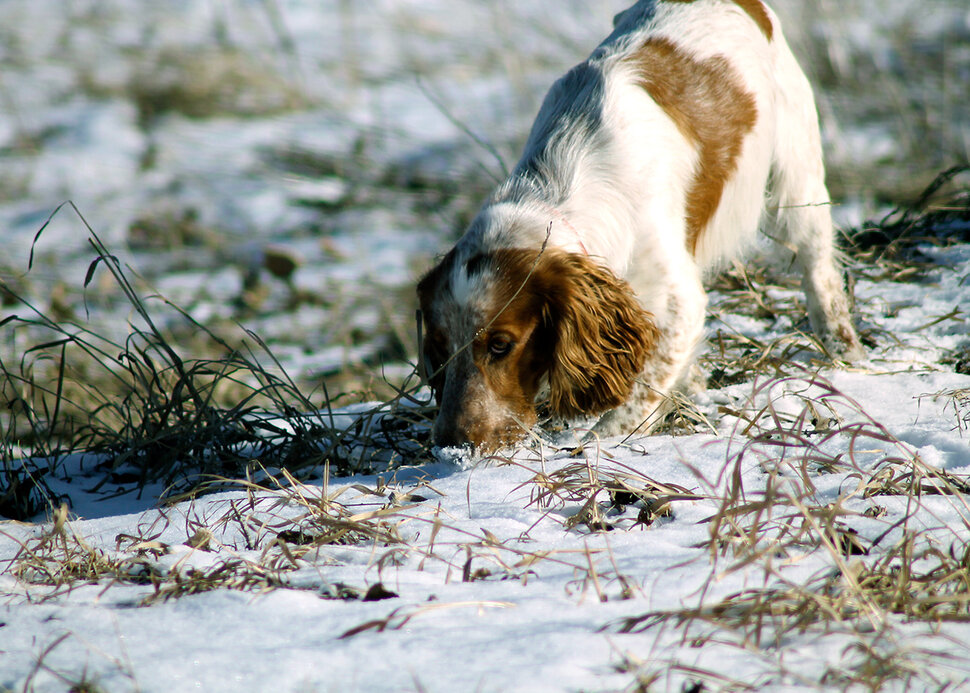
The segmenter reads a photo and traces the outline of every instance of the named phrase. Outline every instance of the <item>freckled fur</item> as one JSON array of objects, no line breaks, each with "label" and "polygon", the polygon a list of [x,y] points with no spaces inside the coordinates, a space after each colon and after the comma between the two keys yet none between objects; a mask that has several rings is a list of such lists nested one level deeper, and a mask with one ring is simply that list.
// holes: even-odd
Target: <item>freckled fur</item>
[{"label": "freckled fur", "polygon": [[[752,245],[761,224],[773,224],[771,235],[796,251],[796,267],[801,271],[812,325],[825,347],[847,359],[862,357],[836,262],[816,111],[811,89],[785,42],[775,15],[761,0],[643,0],[616,17],[612,33],[582,63],[553,85],[542,104],[520,160],[507,181],[488,199],[458,244],[418,284],[427,337],[424,358],[434,367],[431,382],[441,407],[433,432],[440,444],[471,444],[481,452],[520,439],[535,420],[534,399],[548,391],[552,412],[568,417],[603,414],[594,430],[602,434],[625,433],[654,421],[667,393],[687,378],[703,331],[706,300],[702,278]],[[498,358],[494,346],[515,345]]]}]

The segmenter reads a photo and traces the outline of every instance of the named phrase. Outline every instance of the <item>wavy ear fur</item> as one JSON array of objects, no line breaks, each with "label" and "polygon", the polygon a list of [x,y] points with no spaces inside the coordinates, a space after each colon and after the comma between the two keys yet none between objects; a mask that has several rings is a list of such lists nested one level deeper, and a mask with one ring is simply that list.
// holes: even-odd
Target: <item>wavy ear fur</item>
[{"label": "wavy ear fur", "polygon": [[659,333],[651,314],[642,308],[628,283],[586,256],[547,249],[540,259],[537,270],[544,280],[548,299],[546,320],[551,323],[556,334],[556,343],[548,376],[550,391],[550,408],[554,414],[567,418],[583,415],[595,415],[623,404],[630,395],[635,380],[643,370],[647,356],[657,342]]}]

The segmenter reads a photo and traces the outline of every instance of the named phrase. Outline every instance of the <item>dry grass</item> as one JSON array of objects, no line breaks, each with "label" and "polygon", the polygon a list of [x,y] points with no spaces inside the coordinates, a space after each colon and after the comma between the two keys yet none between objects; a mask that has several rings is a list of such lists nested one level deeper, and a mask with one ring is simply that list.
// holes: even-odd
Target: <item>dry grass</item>
[{"label": "dry grass", "polygon": [[9,290],[34,317],[9,316],[0,327],[33,336],[38,342],[23,351],[18,364],[0,363],[0,390],[9,406],[0,415],[0,460],[3,466],[0,501],[5,516],[25,519],[60,503],[44,484],[44,478],[58,468],[66,455],[81,452],[96,460],[101,483],[136,484],[161,483],[178,493],[189,491],[210,476],[239,478],[252,460],[298,473],[322,469],[325,463],[342,476],[420,457],[427,448],[427,405],[400,388],[392,400],[350,417],[335,415],[325,385],[322,410],[289,378],[264,342],[247,330],[235,346],[168,302],[164,306],[189,330],[209,342],[209,350],[225,356],[209,359],[186,357],[168,329],[162,329],[123,267],[88,226],[94,256],[84,285],[91,283],[97,271],[106,271],[127,298],[133,315],[126,340],[119,343],[97,334],[75,320],[58,321]]},{"label": "dry grass", "polygon": [[[823,128],[830,143],[827,159],[830,191],[840,200],[860,196],[893,205],[912,200],[939,169],[970,161],[970,141],[956,114],[966,112],[970,103],[957,75],[964,74],[968,58],[966,34],[961,21],[941,22],[945,12],[956,19],[964,9],[959,0],[940,0],[931,7],[915,4],[903,8],[895,3],[870,0],[823,0],[809,4],[795,0],[780,0],[774,5],[781,15],[789,41],[816,90]],[[883,37],[873,42],[859,36],[862,25],[869,37]],[[873,153],[884,138],[893,144]]]},{"label": "dry grass", "polygon": [[[527,467],[532,475],[521,487],[547,519],[555,510],[565,532],[581,534],[638,530],[657,521],[670,521],[672,504],[685,500],[712,505],[704,548],[709,562],[711,592],[722,577],[739,572],[764,575],[762,586],[715,598],[700,595],[697,606],[647,612],[605,626],[615,633],[676,633],[692,647],[728,645],[773,662],[794,635],[849,636],[841,661],[813,674],[787,670],[781,657],[760,681],[742,681],[674,659],[658,667],[626,652],[618,668],[631,674],[634,690],[648,690],[672,675],[721,690],[754,690],[763,685],[795,683],[820,689],[853,685],[875,691],[888,684],[946,683],[932,668],[946,656],[930,647],[907,647],[896,617],[936,627],[950,621],[970,622],[969,481],[931,467],[845,395],[817,377],[771,379],[755,387],[750,404],[737,411],[722,479],[698,478],[702,492],[659,481],[590,448],[573,450],[576,460],[557,464],[543,458]],[[252,591],[308,588],[324,598],[367,601],[396,598],[380,577],[385,569],[406,563],[444,566],[446,576],[465,581],[512,578],[527,584],[545,562],[568,566],[577,577],[566,589],[602,601],[631,599],[641,593],[636,578],[622,574],[603,550],[526,550],[521,537],[503,541],[484,528],[474,533],[458,526],[433,503],[438,492],[427,482],[406,490],[379,480],[376,485],[306,486],[290,473],[258,469],[260,483],[212,479],[209,487],[243,491],[224,500],[219,514],[203,519],[185,512],[182,547],[160,540],[175,518],[167,515],[135,536],[120,535],[114,550],[94,548],[71,530],[65,506],[57,513],[50,528],[25,544],[10,568],[13,575],[48,599],[79,584],[124,582],[145,587],[141,605],[217,589]],[[369,553],[379,580],[360,586],[322,582],[313,567],[326,557],[319,549],[335,545],[356,546]],[[444,609],[506,607],[499,601],[391,607],[386,617],[366,621],[342,633],[341,638],[404,627],[414,619]],[[961,528],[932,524],[933,511],[924,498],[948,498],[963,519]],[[905,511],[889,513],[878,502],[890,496],[906,498]],[[790,569],[814,557],[823,567],[807,577]],[[196,552],[217,552],[219,559],[196,568],[190,558]],[[842,479],[836,492],[819,484],[832,474]],[[492,464],[523,463],[494,457]]]},{"label": "dry grass", "polygon": [[[582,593],[590,590],[605,602],[609,585],[618,582],[622,599],[632,595],[631,584],[620,575],[597,571],[595,552],[586,550],[529,551],[511,541],[502,541],[486,529],[474,533],[458,527],[430,503],[437,492],[427,483],[405,490],[379,482],[375,487],[356,484],[331,492],[326,483],[321,487],[305,486],[285,470],[278,477],[265,473],[261,483],[213,481],[212,486],[242,488],[242,495],[223,501],[224,509],[214,519],[182,521],[184,540],[178,546],[160,539],[173,525],[174,517],[166,513],[134,535],[118,535],[114,550],[96,547],[72,530],[66,505],[59,508],[51,525],[36,537],[23,543],[7,569],[39,600],[51,599],[82,584],[134,584],[148,587],[138,606],[219,589],[259,592],[274,589],[308,589],[327,599],[374,601],[397,597],[379,580],[365,587],[321,581],[314,566],[327,560],[323,547],[357,546],[368,554],[380,577],[384,571],[408,561],[444,566],[447,575],[468,582],[486,579],[514,579],[527,582],[537,564],[546,561],[568,566],[576,573],[575,589]],[[453,604],[392,613],[387,619],[356,628],[342,635],[346,638],[369,629],[398,628],[420,613],[463,605]],[[191,558],[198,552],[218,554],[217,561],[198,567]]]},{"label": "dry grass", "polygon": [[[1,327],[45,334],[14,367],[3,363],[2,383],[16,405],[3,414],[3,512],[26,518],[55,507],[51,526],[23,544],[8,570],[39,599],[51,598],[83,584],[139,586],[141,606],[211,590],[308,589],[328,599],[371,600],[395,598],[384,585],[383,572],[405,562],[442,569],[446,580],[537,580],[544,565],[566,566],[576,577],[565,589],[580,599],[627,600],[643,593],[602,549],[528,550],[521,541],[497,538],[488,528],[465,530],[434,505],[432,485],[403,489],[390,482],[330,489],[301,484],[301,476],[382,471],[430,459],[428,425],[434,409],[404,386],[385,404],[349,416],[329,408],[318,411],[254,333],[234,345],[173,307],[184,329],[193,329],[227,355],[205,360],[184,357],[167,329],[161,329],[124,269],[90,230],[95,256],[87,280],[104,271],[128,298],[134,315],[128,338],[120,344],[36,310],[33,318],[8,318]],[[945,659],[937,650],[907,648],[898,625],[970,621],[969,480],[930,466],[855,402],[812,373],[832,362],[803,326],[797,288],[754,264],[728,272],[718,283],[714,317],[741,312],[791,330],[767,340],[722,328],[703,362],[714,387],[754,382],[749,403],[722,406],[715,416],[684,399],[667,419],[667,432],[717,431],[729,444],[722,478],[706,479],[698,472],[696,489],[650,477],[591,445],[571,451],[573,459],[553,463],[541,454],[519,491],[528,491],[529,503],[576,537],[635,530],[675,520],[678,501],[711,505],[702,564],[712,577],[695,605],[628,616],[605,627],[615,633],[676,633],[685,643],[735,647],[772,662],[762,680],[744,683],[673,657],[661,669],[626,652],[618,666],[632,677],[631,690],[648,690],[671,677],[729,691],[789,682],[814,687],[907,685],[934,678],[933,667]],[[166,483],[173,503],[214,491],[240,490],[217,516],[185,520],[184,537],[174,544],[161,540],[175,517],[166,510],[155,525],[118,538],[115,548],[96,547],[73,531],[66,506],[45,487],[45,478],[58,472],[66,453],[97,454],[101,483]],[[911,278],[898,270],[927,242],[950,242],[929,233],[941,223],[962,230],[970,206],[959,191],[941,204],[934,189],[913,213],[901,212],[883,223],[880,238],[864,236],[850,251],[883,279]],[[806,634],[839,634],[852,640],[839,661],[814,675],[789,671],[778,654],[790,637]],[[379,578],[366,586],[322,582],[313,566],[327,559],[319,549],[336,545],[368,551]],[[342,634],[346,639],[368,631],[396,629],[439,608],[504,607],[500,602],[395,608]],[[970,413],[965,389],[932,394],[953,414],[954,430],[967,431]],[[716,580],[739,573],[763,575],[763,585],[724,595],[716,592]],[[943,498],[955,509],[962,526],[935,524],[931,499]],[[790,568],[808,562],[822,566],[807,576]],[[110,376],[112,390],[90,375],[92,367]],[[225,391],[233,392],[234,406],[219,405]],[[523,462],[495,457],[492,464]],[[24,461],[21,446],[34,452]]]},{"label": "dry grass", "polygon": [[[618,462],[609,460],[595,463],[585,456],[586,451],[581,448],[576,450],[576,454],[584,457],[583,461],[566,464],[551,472],[540,470],[526,484],[530,489],[531,503],[540,508],[559,508],[581,504],[579,511],[567,518],[564,525],[568,530],[581,525],[591,532],[610,531],[626,526],[648,526],[658,519],[671,516],[670,503],[681,500],[696,500],[702,497],[679,485],[656,482],[640,471]],[[624,516],[627,506],[635,506],[638,512],[634,520]]]},{"label": "dry grass", "polygon": [[[140,606],[214,590],[310,589],[327,599],[394,599],[381,580],[385,570],[406,561],[443,567],[447,579],[537,581],[543,565],[567,566],[577,577],[566,589],[604,601],[643,596],[638,583],[598,549],[533,551],[488,531],[462,529],[435,505],[433,487],[400,488],[392,482],[330,490],[325,479],[430,460],[428,424],[435,411],[409,387],[381,379],[381,359],[400,361],[417,350],[392,316],[414,298],[382,297],[387,346],[373,358],[321,376],[321,390],[287,375],[261,337],[234,326],[200,324],[177,307],[147,295],[91,229],[93,259],[84,285],[123,293],[133,318],[123,339],[108,339],[78,318],[79,311],[53,297],[48,307],[31,306],[18,280],[0,281],[0,306],[22,313],[0,320],[0,334],[17,346],[15,359],[0,362],[0,516],[30,520],[49,510],[52,518],[4,569],[41,600],[87,584],[140,587]],[[672,634],[689,649],[724,646],[766,660],[764,676],[750,682],[698,666],[694,656],[660,658],[624,651],[616,668],[630,677],[629,691],[662,690],[671,680],[687,682],[682,690],[755,690],[766,685],[798,685],[817,690],[949,687],[939,669],[945,648],[908,646],[903,625],[970,621],[969,481],[931,466],[843,394],[810,373],[833,362],[809,332],[795,284],[754,263],[734,268],[717,279],[712,319],[743,313],[772,327],[770,339],[730,329],[723,320],[701,362],[712,389],[755,382],[751,404],[703,412],[687,397],[675,401],[662,432],[717,431],[731,442],[724,476],[687,487],[654,479],[592,448],[578,449],[566,464],[541,459],[522,487],[532,505],[576,538],[672,522],[682,500],[712,506],[699,569],[710,571],[709,589],[692,606],[633,614],[605,626],[610,632]],[[877,281],[919,281],[934,265],[924,248],[970,241],[970,204],[963,167],[948,170],[920,195],[915,187],[928,172],[966,158],[966,134],[951,126],[967,92],[944,83],[966,60],[954,28],[937,47],[903,30],[894,43],[904,74],[889,74],[867,53],[838,51],[852,42],[807,34],[804,46],[822,87],[823,121],[877,123],[899,144],[901,162],[834,163],[830,167],[832,190],[913,202],[846,235],[851,273]],[[272,22],[276,66],[227,43],[209,57],[161,54],[142,56],[143,68],[130,85],[84,84],[89,95],[130,98],[145,129],[166,112],[201,118],[225,113],[257,115],[303,107],[308,97],[289,81],[276,79],[298,58],[281,22]],[[485,175],[426,177],[420,167],[376,165],[368,155],[387,134],[363,132],[347,158],[294,150],[263,152],[263,162],[279,176],[341,179],[347,190],[337,201],[306,201],[326,212],[322,224],[340,224],[332,215],[352,209],[400,206],[451,228],[463,227],[492,183]],[[66,456],[84,452],[97,461],[89,471],[103,488],[165,484],[172,502],[214,491],[237,490],[217,516],[186,519],[180,540],[168,540],[176,515],[165,509],[157,523],[100,548],[74,531],[67,507],[46,482],[62,471]],[[185,214],[159,221],[149,215],[130,236],[150,251],[213,243],[213,233]],[[313,567],[326,559],[321,547],[350,546],[371,553],[379,580],[359,585],[322,582]],[[791,671],[782,654],[793,635],[846,635],[842,658],[819,672]],[[401,628],[436,609],[506,607],[500,601],[399,607],[343,633],[343,637]],[[241,297],[239,314],[257,317],[319,301],[288,286],[283,300],[266,302],[264,285]],[[964,389],[926,395],[943,401],[957,431],[970,433],[970,393]],[[353,390],[379,395],[386,403],[348,418],[331,409]],[[92,676],[59,674],[44,663],[63,638],[38,653],[36,671],[50,671],[71,690],[101,690]],[[747,572],[763,576],[763,586],[708,598],[720,577]],[[336,327],[326,339],[349,344],[363,339],[345,317],[360,307],[332,305]],[[943,499],[958,511],[962,527],[934,523],[933,503]],[[515,151],[515,142],[478,143],[492,159]],[[806,20],[842,11],[840,4],[804,5]],[[12,179],[0,185],[0,199],[21,199],[24,182]],[[943,365],[967,373],[967,347],[955,351]],[[922,88],[947,100],[940,110],[913,97]],[[350,37],[346,82],[361,82]],[[869,347],[890,337],[871,326],[860,335]],[[519,84],[523,111],[534,110],[532,85]],[[825,566],[807,576],[789,570],[810,560]],[[431,101],[450,109],[433,84],[421,83]],[[300,484],[309,475],[325,477],[322,488]],[[525,74],[520,65],[503,63],[501,73]],[[508,45],[497,60],[520,60]],[[842,480],[836,492],[825,480],[832,475]],[[587,49],[570,40],[570,55]]]},{"label": "dry grass", "polygon": [[[931,467],[851,400],[822,380],[787,378],[769,381],[755,390],[751,406],[740,418],[731,439],[738,449],[729,453],[724,479],[700,481],[717,505],[708,522],[710,538],[705,544],[713,567],[708,587],[702,590],[697,606],[654,611],[620,620],[608,628],[619,633],[652,632],[672,628],[695,648],[711,642],[771,655],[781,652],[794,635],[843,634],[855,643],[844,652],[844,665],[828,668],[818,677],[785,669],[781,657],[773,674],[758,683],[732,681],[718,672],[694,670],[672,661],[670,671],[696,677],[719,689],[734,690],[786,683],[822,688],[855,686],[874,691],[889,683],[906,686],[931,682],[943,687],[945,680],[932,673],[933,664],[947,655],[906,647],[906,637],[895,628],[901,623],[923,623],[935,628],[946,621],[970,622],[970,513],[968,480]],[[764,585],[712,600],[705,596],[724,576],[739,572],[763,574]],[[923,498],[943,495],[962,520],[958,527],[932,523],[935,514]],[[820,556],[824,567],[807,579],[792,568]],[[889,513],[877,502],[888,495],[907,499],[903,512]],[[763,471],[763,482],[750,489],[741,471],[754,465]],[[820,490],[818,484],[828,474],[842,478],[837,493]],[[662,676],[646,664],[634,668],[640,681],[656,681]],[[802,410],[778,409],[775,402],[791,403],[792,395],[802,398]],[[882,522],[877,532],[864,519]]]},{"label": "dry grass", "polygon": [[[150,586],[151,590],[139,602],[143,607],[159,601],[220,589],[262,591],[279,588],[297,588],[286,577],[310,563],[303,559],[323,546],[365,544],[388,547],[405,544],[395,525],[394,514],[411,506],[400,503],[410,496],[392,496],[387,506],[363,511],[337,502],[348,488],[334,493],[302,485],[286,471],[278,478],[269,475],[261,485],[243,481],[232,485],[245,490],[242,498],[226,501],[227,509],[217,518],[208,522],[186,521],[184,541],[179,547],[160,540],[172,521],[164,514],[149,527],[142,528],[138,535],[118,534],[114,551],[94,546],[74,531],[68,519],[68,506],[60,506],[50,526],[32,540],[24,542],[10,565],[10,572],[25,585],[41,589],[39,599],[50,599],[81,584],[98,583],[108,586],[114,582]],[[375,600],[379,597],[378,589],[360,590],[341,585],[313,586],[328,598]],[[196,566],[191,559],[197,553],[219,552],[219,560],[211,565]],[[358,486],[367,496],[381,498],[384,492]]]},{"label": "dry grass", "polygon": [[913,201],[898,206],[881,220],[867,222],[861,228],[847,235],[846,251],[855,262],[855,268],[861,275],[874,280],[907,281],[918,280],[926,271],[937,266],[921,249],[928,246],[943,247],[970,241],[970,186],[967,182],[970,166],[958,165],[941,172]]}]

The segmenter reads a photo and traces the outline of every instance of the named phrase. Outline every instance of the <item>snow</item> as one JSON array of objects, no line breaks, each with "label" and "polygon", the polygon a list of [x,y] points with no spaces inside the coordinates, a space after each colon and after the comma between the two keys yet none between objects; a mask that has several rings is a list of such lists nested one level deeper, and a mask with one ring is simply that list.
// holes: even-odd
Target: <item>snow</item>
[{"label": "snow", "polygon": [[[920,685],[958,689],[970,680],[970,625],[957,621],[927,623],[875,608],[869,617],[783,632],[715,622],[644,621],[630,633],[622,625],[645,614],[708,607],[750,589],[784,588],[873,564],[909,530],[942,552],[963,552],[970,538],[970,512],[962,495],[866,496],[860,487],[895,456],[964,478],[970,474],[970,396],[970,379],[939,362],[970,339],[970,246],[924,249],[937,268],[909,283],[860,278],[855,287],[860,322],[877,340],[865,363],[774,381],[760,380],[698,394],[697,404],[718,432],[622,439],[518,449],[484,461],[441,450],[435,462],[370,475],[281,484],[278,490],[235,489],[159,507],[163,488],[94,492],[93,460],[69,456],[51,486],[72,500],[61,548],[122,563],[130,579],[78,579],[54,588],[23,569],[52,546],[38,543],[59,521],[0,522],[0,690],[63,691],[82,680],[106,691],[633,691],[639,673],[654,691],[679,691],[701,679],[710,689],[813,690],[848,686],[838,676],[863,665],[866,647],[920,673]],[[594,44],[625,1],[532,3],[374,0],[335,3],[176,2],[9,0],[0,5],[0,226],[6,242],[0,277],[22,268],[37,232],[56,206],[69,197],[121,258],[148,273],[158,289],[201,323],[229,319],[245,273],[270,244],[281,243],[302,261],[291,279],[296,289],[355,304],[349,317],[315,304],[248,320],[292,373],[329,373],[373,355],[374,344],[332,344],[328,338],[341,328],[375,329],[422,262],[444,247],[453,219],[379,197],[321,218],[305,201],[338,207],[385,175],[395,185],[495,177],[501,167],[454,123],[486,139],[507,162],[528,126],[545,86]],[[868,556],[834,554],[804,542],[741,564],[726,538],[718,551],[708,547],[723,500],[737,482],[751,503],[770,491],[822,508],[843,507],[842,521],[868,545],[884,535]],[[238,110],[201,117],[175,112],[154,115],[149,126],[126,92],[133,85],[167,86],[182,74],[158,56],[218,57],[210,49],[221,40],[255,55],[254,88],[238,98]],[[844,23],[813,22],[802,30],[832,35],[835,66],[850,66],[848,47],[893,66],[892,34],[921,4],[881,1],[875,22],[863,2],[846,3]],[[60,281],[80,286],[90,260],[86,229],[74,214],[59,214],[35,243],[34,296]],[[686,488],[667,514],[639,523],[643,502],[612,509],[603,489],[594,499],[555,486],[614,476]],[[214,250],[201,243],[177,257],[124,246],[136,219],[187,213],[218,240]],[[899,150],[885,122],[855,122],[827,132],[830,160],[843,166],[894,160]],[[375,531],[346,543],[311,546],[276,539],[282,531],[322,531],[314,518],[323,513]],[[281,153],[298,152],[323,162],[352,160],[361,146],[374,181],[275,166]],[[713,310],[708,330],[729,329],[767,342],[792,324]],[[805,444],[785,450],[745,434],[757,412],[771,413]],[[924,37],[967,30],[970,14],[953,2],[912,29]],[[94,329],[124,329],[124,312],[97,304]],[[768,536],[784,536],[790,503],[766,518]],[[835,213],[854,225],[867,215],[864,203],[852,199]],[[371,406],[336,409],[333,423],[347,427]],[[275,112],[292,87],[308,100],[305,108]],[[582,518],[593,506],[613,529],[595,532]],[[181,591],[222,574],[228,583],[189,594]],[[359,598],[379,584],[395,595],[375,602]],[[824,422],[798,424],[810,400]],[[771,288],[773,300],[799,302],[799,292]],[[779,8],[797,16],[800,2]]]},{"label": "snow", "polygon": [[[219,589],[142,606],[156,592],[152,586],[101,581],[59,589],[25,584],[6,573],[0,580],[5,597],[0,613],[1,683],[12,689],[63,690],[63,677],[85,674],[105,690],[465,690],[500,691],[621,690],[631,678],[612,670],[627,652],[650,664],[675,660],[771,690],[798,690],[798,672],[821,671],[844,660],[855,636],[839,630],[788,637],[782,647],[742,647],[729,641],[692,649],[681,643],[681,631],[669,624],[637,634],[618,633],[614,623],[652,611],[696,606],[777,580],[757,567],[734,571],[726,557],[712,563],[705,544],[715,500],[674,500],[670,517],[639,527],[630,512],[609,519],[618,529],[597,533],[567,525],[582,503],[536,504],[537,478],[576,464],[594,474],[630,469],[658,481],[714,494],[727,483],[726,468],[744,438],[696,434],[677,438],[660,436],[588,446],[578,458],[567,452],[517,450],[508,463],[494,459],[465,468],[447,462],[399,470],[384,480],[388,488],[422,496],[394,507],[374,476],[329,480],[327,487],[353,515],[388,508],[387,518],[403,544],[374,541],[313,548],[278,576],[283,587],[237,591]],[[209,570],[233,561],[286,568],[286,561],[271,540],[283,520],[301,514],[299,504],[277,504],[287,492],[223,493],[161,509],[134,510],[152,500],[128,498],[131,513],[70,521],[69,532],[111,556],[139,557],[160,574]],[[955,425],[944,400],[927,395],[970,386],[970,377],[940,372],[882,373],[871,367],[823,374],[839,394],[833,406],[846,425],[871,418],[898,440],[881,445],[915,451],[925,463],[957,474],[970,470],[969,433]],[[968,542],[967,510],[960,498],[925,498],[916,518],[934,530],[941,547]],[[907,650],[925,635],[925,646],[952,652],[970,645],[970,628],[960,623],[940,625],[949,641],[931,637],[930,628],[891,616],[897,646]],[[808,551],[778,562],[778,575],[791,582],[806,580],[831,564],[825,553]],[[891,527],[912,500],[880,496],[887,517],[850,522],[869,541]],[[796,408],[813,385],[800,379],[774,384],[759,396],[773,398],[779,411]],[[3,524],[0,560],[8,561],[46,525]],[[743,482],[750,495],[765,486],[761,460],[772,458],[771,450],[754,451],[742,463]],[[363,591],[378,582],[398,596],[372,603],[329,598],[344,585]],[[817,496],[833,503],[852,481],[852,475],[836,473],[816,476]],[[934,663],[934,674],[955,684],[970,676],[970,668],[962,658]],[[873,455],[871,448],[848,453],[848,436],[828,440],[831,454]],[[205,550],[186,545],[200,526],[214,535]],[[318,482],[292,490],[312,502],[325,491]],[[156,553],[126,550],[136,539],[166,547]],[[75,512],[96,515],[100,499],[81,499]],[[678,690],[684,674],[662,679],[660,690]],[[466,583],[461,575],[485,568],[491,575]],[[791,674],[782,682],[773,673],[781,661]],[[340,637],[370,622],[387,625]],[[848,501],[861,511],[867,504],[857,497]],[[239,524],[233,510],[250,519]],[[738,396],[751,385],[733,388]]]}]

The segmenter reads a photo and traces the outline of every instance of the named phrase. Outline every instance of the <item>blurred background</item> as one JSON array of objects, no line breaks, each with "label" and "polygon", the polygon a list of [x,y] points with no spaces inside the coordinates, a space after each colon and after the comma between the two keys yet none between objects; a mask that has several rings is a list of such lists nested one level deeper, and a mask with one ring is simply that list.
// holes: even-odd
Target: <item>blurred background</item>
[{"label": "blurred background", "polygon": [[[312,393],[325,383],[337,403],[384,397],[409,372],[415,352],[413,282],[462,230],[482,199],[515,161],[546,88],[604,38],[626,0],[0,0],[0,319],[32,312],[123,342],[134,317],[130,301],[107,271],[88,272],[95,254],[88,242],[88,225],[120,261],[154,317],[184,354],[207,359],[248,337],[239,325],[265,339],[282,368]],[[789,42],[816,86],[836,217],[846,227],[912,199],[943,169],[970,158],[970,9],[965,0],[775,0]],[[9,324],[0,330],[0,365],[12,369],[39,339],[35,329]],[[224,340],[213,343],[199,324]]]}]

